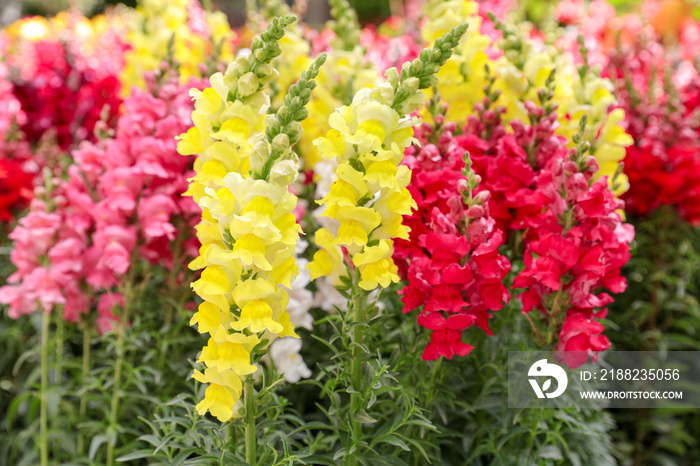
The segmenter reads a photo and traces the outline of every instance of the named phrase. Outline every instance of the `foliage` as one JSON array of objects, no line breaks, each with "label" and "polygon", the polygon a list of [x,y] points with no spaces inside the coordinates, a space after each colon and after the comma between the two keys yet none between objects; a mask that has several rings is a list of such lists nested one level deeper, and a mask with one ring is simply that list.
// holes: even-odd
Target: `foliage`
[{"label": "foliage", "polygon": [[[614,326],[610,336],[614,349],[621,351],[698,351],[700,346],[697,334],[700,323],[700,305],[698,301],[700,280],[698,265],[700,258],[700,232],[681,219],[678,213],[669,207],[661,207],[646,218],[635,219],[635,227],[637,232],[635,252],[624,273],[629,279],[629,288],[612,307],[610,320]],[[652,410],[619,410],[615,415],[620,428],[615,434],[616,453],[622,464],[691,464],[690,459],[700,454],[698,438],[700,431],[700,416],[696,409]]]}]

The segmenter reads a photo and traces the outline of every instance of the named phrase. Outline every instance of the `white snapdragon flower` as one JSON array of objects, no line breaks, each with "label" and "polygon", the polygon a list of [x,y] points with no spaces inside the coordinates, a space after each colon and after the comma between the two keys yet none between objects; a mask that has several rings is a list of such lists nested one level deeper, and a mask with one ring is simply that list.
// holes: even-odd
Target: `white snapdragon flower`
[{"label": "white snapdragon flower", "polygon": [[314,173],[317,177],[316,190],[316,198],[321,199],[328,195],[332,184],[336,178],[337,161],[334,159],[323,159],[316,163],[314,167]]},{"label": "white snapdragon flower", "polygon": [[331,313],[335,313],[337,308],[344,312],[347,308],[347,301],[335,288],[327,277],[321,277],[315,281],[317,288],[314,298],[314,305],[320,307],[325,311]]},{"label": "white snapdragon flower", "polygon": [[310,377],[312,373],[305,363],[299,352],[301,348],[302,344],[301,340],[287,337],[276,340],[270,347],[269,355],[278,371],[283,374],[285,380],[290,383],[295,383],[304,378]]},{"label": "white snapdragon flower", "polygon": [[311,282],[310,274],[306,267],[308,260],[299,258],[297,261],[300,271],[299,275],[292,281],[292,288],[288,293],[289,297],[289,301],[287,309],[291,321],[295,327],[302,327],[311,330],[313,327],[314,320],[309,311],[314,304],[314,300],[313,293],[305,287]]}]

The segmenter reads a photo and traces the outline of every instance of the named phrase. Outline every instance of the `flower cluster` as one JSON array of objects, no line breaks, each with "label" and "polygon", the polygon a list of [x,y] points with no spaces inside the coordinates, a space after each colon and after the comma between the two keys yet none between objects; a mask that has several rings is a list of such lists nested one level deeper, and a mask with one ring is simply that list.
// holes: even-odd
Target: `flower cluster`
[{"label": "flower cluster", "polygon": [[94,139],[94,130],[96,122],[105,118],[113,122],[116,117],[120,103],[119,96],[120,82],[117,76],[123,62],[122,56],[125,45],[120,41],[116,32],[106,27],[103,16],[90,20],[74,14],[63,13],[50,20],[39,18],[23,19],[10,26],[7,33],[10,39],[7,52],[3,57],[13,84],[13,92],[25,116],[20,128],[29,142],[36,143],[49,132],[61,149],[66,150],[74,147],[78,141]]},{"label": "flower cluster", "polygon": [[[104,237],[111,248],[105,250],[96,269],[106,282],[97,284],[105,289],[117,284],[117,278],[127,272],[134,252],[147,260],[172,268],[174,261],[182,261],[183,257],[175,257],[171,245],[178,236],[184,245],[184,257],[192,257],[197,252],[197,244],[188,232],[196,217],[196,206],[188,199],[181,198],[180,193],[186,189],[186,178],[191,172],[192,160],[177,156],[175,137],[191,125],[190,113],[192,106],[184,90],[190,88],[203,88],[207,81],[198,80],[182,85],[177,82],[177,76],[167,71],[158,84],[154,73],[145,73],[146,90],[134,90],[124,102],[124,114],[120,117],[114,135],[95,144],[86,144],[72,154],[77,165],[69,168],[69,179],[75,180],[75,192],[71,192],[73,206],[92,216],[96,228],[95,239]],[[77,179],[83,179],[82,187]]]},{"label": "flower cluster", "polygon": [[[585,140],[587,118],[583,117],[579,133],[572,138],[573,149],[565,138],[557,134],[558,122],[554,80],[551,74],[538,94],[542,107],[528,100],[523,103],[530,125],[514,118],[506,125],[501,118],[509,111],[498,104],[502,94],[495,86],[498,77],[490,77],[483,89],[484,97],[475,107],[460,135],[455,135],[458,126],[443,116],[450,111],[434,96],[430,106],[435,126],[427,125],[418,133],[422,144],[405,162],[415,172],[410,188],[419,210],[404,220],[412,232],[410,240],[398,242],[396,255],[409,282],[402,292],[406,312],[424,305],[418,323],[434,330],[430,344],[423,354],[425,359],[469,353],[471,347],[462,341],[462,331],[475,323],[488,333],[489,310],[498,310],[510,297],[503,282],[511,263],[497,251],[507,240],[510,258],[524,258],[524,267],[513,280],[514,289],[525,289],[518,296],[526,314],[539,309],[540,328],[534,327],[539,343],[551,343],[558,335],[558,349],[596,353],[610,346],[597,319],[606,316],[603,307],[613,300],[603,289],[616,293],[624,291],[626,283],[620,274],[622,266],[630,259],[629,244],[634,236],[633,227],[622,222],[620,210],[625,204],[615,198],[606,178],[593,179],[599,167],[596,158],[588,155],[589,142]],[[582,361],[572,361],[568,364],[579,365]]]},{"label": "flower cluster", "polygon": [[26,207],[33,196],[33,176],[24,172],[20,163],[13,160],[5,159],[0,159],[0,222],[8,222],[14,218],[14,213],[18,210]]},{"label": "flower cluster", "polygon": [[[471,26],[462,44],[438,75],[441,82],[440,92],[450,104],[446,119],[461,124],[478,109],[477,105],[485,96],[483,89],[494,76],[493,88],[501,93],[500,104],[506,109],[501,118],[507,123],[513,120],[525,121],[529,114],[524,102],[539,100],[538,90],[544,87],[548,79],[553,79],[554,95],[551,104],[557,106],[557,134],[565,137],[571,146],[571,137],[578,131],[580,119],[586,114],[588,121],[585,138],[591,145],[591,153],[599,160],[599,171],[595,177],[612,176],[624,156],[624,146],[631,144],[630,138],[620,129],[621,113],[609,113],[609,106],[615,102],[612,82],[602,78],[597,70],[591,68],[585,60],[583,65],[577,66],[572,54],[562,52],[558,49],[531,38],[491,16],[494,25],[483,23],[477,3],[467,0],[434,0],[427,3],[425,11],[427,20],[420,32],[427,43],[453,25],[467,21]],[[624,178],[618,177],[618,195],[627,188]],[[504,39],[497,41],[492,37],[499,32]]]},{"label": "flower cluster", "polygon": [[661,205],[673,206],[685,220],[694,225],[700,224],[700,124],[699,115],[700,77],[696,75],[689,79],[682,67],[667,75],[659,74],[664,69],[672,70],[671,57],[665,55],[659,43],[631,46],[613,55],[607,69],[609,74],[616,79],[620,104],[626,115],[624,123],[635,143],[626,149],[624,172],[630,180],[630,190],[623,196],[627,213],[637,217],[646,216]]},{"label": "flower cluster", "polygon": [[[7,279],[8,284],[0,288],[0,303],[9,304],[9,317],[17,319],[20,315],[34,312],[39,305],[45,312],[51,312],[56,304],[66,305],[67,311],[63,314],[67,319],[76,321],[79,313],[85,310],[85,301],[78,287],[72,286],[74,270],[80,266],[75,264],[73,253],[80,255],[82,251],[74,246],[80,244],[71,230],[63,234],[61,214],[46,212],[46,205],[39,200],[35,200],[32,211],[20,220],[15,229],[10,233],[9,238],[13,240],[15,246],[10,258],[18,270]],[[83,231],[76,231],[79,238]],[[47,265],[48,260],[54,262]],[[78,312],[72,314],[73,309]]]},{"label": "flower cluster", "polygon": [[651,0],[644,1],[637,11],[619,15],[612,4],[606,0],[595,0],[588,2],[581,0],[567,0],[558,3],[555,13],[557,21],[567,27],[557,42],[565,44],[575,42],[578,35],[583,36],[591,61],[605,67],[618,50],[637,44],[644,44],[648,51],[655,54],[651,49],[670,51],[676,55],[674,67],[685,68],[684,73],[695,67],[692,62],[700,37],[700,23],[690,15],[690,9],[682,2]]},{"label": "flower cluster", "polygon": [[120,77],[125,91],[129,91],[132,85],[144,87],[143,72],[157,69],[163,61],[168,61],[178,72],[183,84],[193,77],[200,77],[210,74],[222,64],[230,62],[233,58],[236,35],[231,31],[226,16],[220,12],[205,11],[198,0],[141,0],[135,10],[127,10],[120,19],[130,48],[125,55],[125,67]]},{"label": "flower cluster", "polygon": [[[544,342],[551,342],[558,335],[558,349],[570,351],[596,352],[607,348],[610,344],[602,334],[603,326],[594,319],[604,317],[607,310],[601,308],[613,300],[603,289],[617,294],[625,290],[626,282],[620,274],[622,266],[630,259],[629,244],[635,235],[632,226],[623,223],[619,210],[625,205],[615,197],[606,178],[592,180],[599,166],[595,158],[587,155],[588,143],[584,138],[586,119],[582,119],[580,133],[574,136],[575,148],[567,149],[567,141],[556,133],[556,108],[549,107],[548,111],[529,102],[528,106],[533,127],[512,120],[513,135],[505,132],[498,117],[504,109],[493,108],[494,118],[478,124],[473,119],[461,141],[463,147],[471,149],[475,172],[482,177],[481,187],[489,190],[491,213],[507,234],[518,236],[524,248],[525,268],[515,278],[513,287],[527,290],[520,295],[525,313],[538,309],[545,324]],[[552,97],[552,88],[543,90],[546,99]],[[490,101],[487,97],[484,103],[491,107],[497,96]],[[573,360],[568,364],[575,366],[585,361]]]},{"label": "flower cluster", "polygon": [[[94,144],[86,143],[72,153],[75,163],[68,167],[66,178],[49,176],[27,214],[9,236],[16,244],[10,257],[17,270],[8,280],[9,285],[0,288],[0,302],[10,304],[10,314],[13,318],[36,311],[38,302],[47,313],[60,304],[64,319],[75,322],[90,309],[92,298],[103,292],[98,307],[97,327],[102,332],[109,330],[116,319],[111,308],[121,301],[120,288],[126,274],[134,269],[139,257],[173,268],[173,263],[195,255],[198,246],[187,236],[188,226],[193,224],[195,205],[188,199],[180,198],[180,192],[184,190],[192,162],[177,155],[174,137],[190,125],[191,106],[183,87],[171,77],[156,87],[155,75],[145,77],[151,83],[150,92],[136,91],[124,101],[125,114],[119,120],[114,134]],[[183,256],[174,257],[172,245],[178,236]]]},{"label": "flower cluster", "polygon": [[4,63],[0,63],[0,175],[3,180],[0,221],[8,221],[29,203],[35,182],[40,183],[40,177],[34,178],[47,166],[57,175],[61,173],[60,158],[81,141],[95,141],[95,125],[102,120],[114,125],[121,101],[117,96],[120,84],[117,75],[121,68],[124,46],[115,31],[108,28],[104,16],[98,16],[90,20],[74,13],[62,13],[51,19],[32,17],[20,20],[7,27],[0,38],[0,49]]},{"label": "flower cluster", "polygon": [[379,29],[371,25],[361,31],[360,42],[367,50],[365,58],[368,62],[373,63],[378,70],[383,73],[388,69],[392,67],[399,67],[404,63],[417,58],[422,48],[413,35],[400,31],[406,27],[399,17],[390,17]]},{"label": "flower cluster", "polygon": [[[550,206],[538,221],[541,225],[535,238],[531,236],[525,243],[525,268],[514,280],[514,287],[527,289],[522,295],[523,313],[536,309],[543,313],[549,327],[558,332],[559,350],[581,352],[596,352],[606,349],[611,345],[603,334],[603,325],[595,320],[606,317],[607,309],[597,310],[613,301],[612,296],[601,290],[606,289],[613,293],[622,293],[626,287],[626,280],[620,274],[622,266],[630,259],[629,244],[634,239],[634,231],[631,225],[622,223],[619,210],[622,206],[609,189],[604,178],[590,184],[591,170],[580,158],[573,158],[555,161],[536,181],[535,190],[550,195],[550,203],[559,204],[561,211]],[[584,363],[588,357],[574,353],[567,362],[572,368]]]},{"label": "flower cluster", "polygon": [[362,89],[354,97],[351,105],[339,108],[329,119],[331,127],[326,137],[318,138],[315,143],[323,157],[337,159],[336,179],[325,197],[318,202],[326,208],[322,215],[336,221],[335,232],[328,228],[318,229],[315,234],[316,245],[320,248],[309,265],[312,278],[330,276],[334,286],[347,285],[349,279],[345,256],[360,275],[356,285],[365,290],[372,290],[380,286],[384,288],[399,281],[398,269],[393,260],[393,240],[397,238],[408,239],[408,230],[401,220],[417,206],[406,188],[411,178],[410,168],[401,164],[405,149],[413,142],[413,127],[420,123],[419,118],[406,116],[418,109],[425,101],[425,96],[420,90],[435,82],[434,75],[447,60],[467,28],[463,23],[437,40],[433,48],[423,50],[419,58],[404,66],[400,76],[394,67],[386,71],[388,82],[371,89]]},{"label": "flower cluster", "polygon": [[[0,61],[0,145],[6,140],[14,124],[23,124],[26,120],[26,115],[22,112],[20,103],[13,93],[13,84],[9,79],[9,72],[5,64]],[[4,55],[7,54],[8,43],[4,34],[0,32],[0,54]]]},{"label": "flower cluster", "polygon": [[190,322],[202,333],[209,333],[210,337],[199,358],[205,367],[204,372],[195,371],[193,377],[207,386],[204,399],[196,406],[200,414],[210,412],[223,422],[235,415],[243,387],[241,379],[256,371],[254,364],[276,337],[297,336],[287,308],[292,279],[300,272],[295,260],[295,251],[301,229],[293,213],[298,199],[289,190],[289,185],[298,177],[299,161],[291,148],[302,136],[301,121],[308,115],[305,107],[315,86],[314,80],[326,56],[321,56],[291,89],[275,116],[264,117],[271,101],[264,87],[279,75],[269,63],[281,52],[279,43],[285,28],[295,20],[294,16],[276,17],[261,36],[254,38],[249,58],[240,56],[225,72],[212,75],[210,88],[192,93],[195,98],[194,126],[182,136],[177,149],[183,154],[196,154],[195,171],[188,191],[203,211],[196,233],[202,244],[199,256],[189,266],[194,269],[202,269],[201,277],[192,284],[193,290],[204,300]]},{"label": "flower cluster", "polygon": [[432,330],[431,340],[423,352],[423,359],[430,360],[443,356],[449,359],[454,355],[465,356],[473,347],[462,341],[463,331],[475,324],[491,335],[488,325],[489,311],[498,311],[511,296],[502,281],[510,269],[510,261],[497,251],[504,241],[504,236],[489,213],[489,192],[482,189],[476,197],[471,195],[478,187],[480,177],[471,170],[469,156],[454,137],[455,123],[449,123],[443,126],[444,114],[435,118],[438,128],[425,123],[417,135],[421,147],[413,146],[408,152],[404,163],[412,170],[413,179],[409,189],[418,207],[413,214],[404,218],[404,223],[411,228],[409,241],[397,240],[394,257],[402,267],[402,275],[408,279],[408,285],[402,290],[405,313],[423,306],[418,316],[418,324]]},{"label": "flower cluster", "polygon": [[[0,62],[0,222],[8,222],[13,219],[16,211],[26,206],[32,197],[32,185],[33,177],[24,172],[22,164],[25,155],[29,152],[27,145],[17,141],[17,126],[26,122],[26,115],[22,112],[20,103],[14,94],[14,87],[8,76],[9,72],[4,63]],[[0,55],[5,55],[9,45],[6,34],[0,33]]]}]

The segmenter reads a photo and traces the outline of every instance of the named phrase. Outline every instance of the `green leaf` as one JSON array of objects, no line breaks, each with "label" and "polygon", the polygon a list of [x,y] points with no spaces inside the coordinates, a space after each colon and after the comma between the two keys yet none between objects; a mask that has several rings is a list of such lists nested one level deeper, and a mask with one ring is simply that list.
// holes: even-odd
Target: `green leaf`
[{"label": "green leaf", "polygon": [[95,459],[98,450],[99,450],[100,446],[111,440],[109,435],[96,435],[92,440],[90,445],[89,452],[89,458],[91,461]]},{"label": "green leaf", "polygon": [[367,405],[367,409],[370,409],[374,404],[377,400],[377,398],[376,394],[372,393],[372,394],[369,401]]},{"label": "green leaf", "polygon": [[149,434],[147,435],[143,435],[138,438],[138,439],[146,442],[149,443],[155,447],[159,446],[160,440],[158,437],[154,435]]},{"label": "green leaf", "polygon": [[19,395],[13,399],[8,408],[6,416],[6,420],[7,430],[11,431],[12,424],[17,412],[23,403],[32,396],[32,393],[27,391]]},{"label": "green leaf", "polygon": [[348,453],[346,449],[344,448],[342,448],[336,452],[333,458],[333,460],[337,460],[347,455]]},{"label": "green leaf", "polygon": [[395,446],[399,447],[406,451],[410,451],[410,449],[406,443],[399,438],[393,435],[390,435],[381,440],[383,441],[382,442],[388,443]]},{"label": "green leaf", "polygon": [[170,464],[170,466],[178,466],[184,463],[189,457],[189,456],[198,451],[198,449],[196,448],[189,448],[182,451],[176,456],[175,456]]},{"label": "green leaf", "polygon": [[368,414],[365,410],[360,410],[353,416],[353,420],[354,420],[361,423],[377,423],[376,419],[372,418]]},{"label": "green leaf", "polygon": [[153,455],[153,451],[149,449],[150,450],[138,450],[122,456],[116,459],[117,462],[125,462],[138,459],[152,457]]},{"label": "green leaf", "polygon": [[545,445],[539,452],[539,457],[544,458],[558,460],[563,460],[563,457],[561,451],[557,446],[553,445]]}]

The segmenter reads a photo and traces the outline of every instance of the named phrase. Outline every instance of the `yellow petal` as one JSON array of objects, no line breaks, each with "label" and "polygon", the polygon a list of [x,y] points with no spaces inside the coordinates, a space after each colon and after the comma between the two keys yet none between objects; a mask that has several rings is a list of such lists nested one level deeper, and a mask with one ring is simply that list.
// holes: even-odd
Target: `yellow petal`
[{"label": "yellow petal", "polygon": [[230,287],[230,283],[228,277],[221,267],[214,265],[210,265],[201,273],[201,278],[193,283],[192,286],[195,291],[208,295],[221,295],[227,293]]},{"label": "yellow petal", "polygon": [[196,126],[192,126],[187,132],[175,138],[178,139],[177,150],[180,155],[190,155],[199,154],[203,149],[204,143],[201,131]]}]

